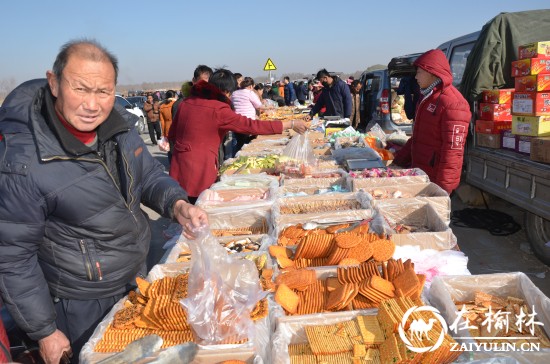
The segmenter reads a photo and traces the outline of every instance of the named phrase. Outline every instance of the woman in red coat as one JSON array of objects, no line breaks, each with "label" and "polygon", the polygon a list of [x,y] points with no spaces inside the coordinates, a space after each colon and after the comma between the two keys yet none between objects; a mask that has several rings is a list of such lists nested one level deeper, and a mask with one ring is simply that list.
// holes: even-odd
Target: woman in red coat
[{"label": "woman in red coat", "polygon": [[191,96],[183,101],[179,106],[168,137],[174,144],[170,169],[170,176],[177,180],[188,193],[190,201],[195,201],[199,194],[216,181],[218,170],[218,153],[219,147],[226,133],[230,131],[239,133],[256,135],[269,134],[280,134],[285,129],[292,129],[299,133],[307,131],[307,125],[302,121],[276,121],[254,120],[235,113],[229,98],[232,92],[238,87],[232,72],[224,69],[220,69],[213,73],[208,82],[200,81],[191,88]]},{"label": "woman in red coat", "polygon": [[450,194],[459,185],[463,160],[464,148],[471,116],[469,105],[462,95],[452,84],[453,79],[449,64],[445,55],[440,49],[427,51],[417,59],[414,64],[417,68],[416,79],[421,89],[422,98],[417,106],[412,136],[401,150],[397,152],[393,163],[405,167],[419,168],[426,172],[432,182],[437,184]]}]

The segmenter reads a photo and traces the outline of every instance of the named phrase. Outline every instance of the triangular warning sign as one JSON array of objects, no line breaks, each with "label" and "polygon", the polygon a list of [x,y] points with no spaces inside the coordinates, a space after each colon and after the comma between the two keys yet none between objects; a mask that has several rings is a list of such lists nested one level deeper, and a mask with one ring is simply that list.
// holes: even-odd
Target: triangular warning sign
[{"label": "triangular warning sign", "polygon": [[275,65],[269,57],[264,67],[264,71],[268,71],[275,70],[277,69]]}]

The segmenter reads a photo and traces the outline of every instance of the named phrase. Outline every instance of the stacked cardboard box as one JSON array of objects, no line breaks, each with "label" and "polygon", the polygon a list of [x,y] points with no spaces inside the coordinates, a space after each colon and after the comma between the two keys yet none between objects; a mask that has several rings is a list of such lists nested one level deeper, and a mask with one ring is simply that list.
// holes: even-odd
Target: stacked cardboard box
[{"label": "stacked cardboard box", "polygon": [[478,146],[498,149],[501,148],[501,133],[506,130],[510,130],[512,117],[511,112],[511,96],[513,89],[495,89],[491,90],[482,90],[482,101],[479,105],[478,115],[478,119],[475,124],[476,140]]},{"label": "stacked cardboard box", "polygon": [[[512,131],[516,139],[516,151],[530,156],[533,139],[537,137],[550,136],[550,41],[545,42],[537,42],[521,45],[518,50],[519,60],[512,62],[512,75],[515,79],[515,90],[512,94]],[[540,159],[540,152],[536,158]]]}]

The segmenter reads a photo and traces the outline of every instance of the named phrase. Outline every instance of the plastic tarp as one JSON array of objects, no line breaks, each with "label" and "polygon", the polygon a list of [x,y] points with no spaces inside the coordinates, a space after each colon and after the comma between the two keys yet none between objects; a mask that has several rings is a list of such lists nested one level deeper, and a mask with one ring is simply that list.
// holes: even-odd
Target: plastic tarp
[{"label": "plastic tarp", "polygon": [[471,102],[477,99],[483,89],[504,88],[514,88],[514,80],[511,74],[511,62],[518,59],[518,47],[526,43],[550,40],[550,10],[546,9],[511,13],[501,13],[492,19],[484,25],[477,41],[470,53],[467,61],[460,88],[466,99]]}]

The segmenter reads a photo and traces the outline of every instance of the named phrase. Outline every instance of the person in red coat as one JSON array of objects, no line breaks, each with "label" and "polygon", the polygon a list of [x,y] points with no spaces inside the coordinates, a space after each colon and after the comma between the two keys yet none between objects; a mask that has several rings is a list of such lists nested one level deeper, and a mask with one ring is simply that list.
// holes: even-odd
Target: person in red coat
[{"label": "person in red coat", "polygon": [[417,107],[412,136],[407,142],[402,149],[397,152],[393,163],[403,167],[419,168],[426,172],[430,179],[450,194],[459,186],[463,161],[464,147],[468,131],[471,115],[468,103],[460,93],[452,84],[453,79],[449,64],[445,55],[440,49],[428,51],[419,57],[414,63],[417,68],[416,78],[421,90],[421,98]]},{"label": "person in red coat", "polygon": [[177,180],[186,189],[190,201],[195,201],[199,194],[216,181],[218,172],[218,149],[225,135],[230,131],[239,133],[256,135],[269,134],[280,134],[285,129],[292,129],[299,133],[304,133],[307,129],[307,124],[302,120],[288,121],[276,121],[254,120],[234,112],[229,96],[238,87],[232,71],[221,69],[213,73],[208,82],[200,81],[193,85],[190,96],[179,105],[175,120],[169,132],[168,139],[174,142],[174,147],[170,169],[170,176]]}]

